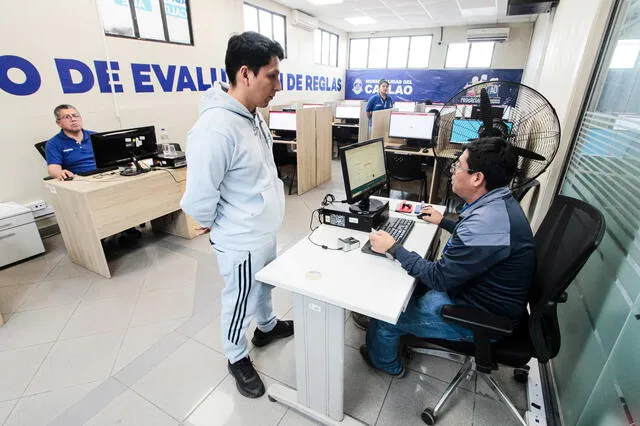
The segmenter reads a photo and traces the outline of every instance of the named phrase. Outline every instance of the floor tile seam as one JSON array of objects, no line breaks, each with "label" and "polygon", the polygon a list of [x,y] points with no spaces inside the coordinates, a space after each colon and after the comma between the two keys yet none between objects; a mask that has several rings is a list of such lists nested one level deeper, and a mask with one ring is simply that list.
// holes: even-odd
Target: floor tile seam
[{"label": "floor tile seam", "polygon": [[185,417],[181,420],[180,419],[179,423],[182,424],[201,406],[209,397],[211,395],[215,392],[226,379],[231,375],[228,371],[219,381],[199,402],[195,404],[193,409],[187,413]]},{"label": "floor tile seam", "polygon": [[[22,398],[17,398],[19,399],[14,399],[15,402],[12,407],[7,414],[5,418],[0,425],[0,426],[4,426],[9,419],[13,413],[18,404]],[[8,402],[6,401],[0,401],[1,402]],[[11,401],[13,400],[8,400]]]},{"label": "floor tile seam", "polygon": [[166,414],[166,415],[180,424],[182,424],[182,421],[176,418],[172,415],[164,410],[158,405],[141,394],[134,389],[121,382],[121,381],[114,377],[115,381],[116,380],[124,386],[127,387],[128,391],[130,391],[134,393],[145,401],[153,406],[159,410],[164,414]]},{"label": "floor tile seam", "polygon": [[33,382],[33,381],[52,352],[64,330],[68,325],[71,319],[77,310],[80,304],[79,300],[76,305],[76,306],[67,319],[65,323],[61,328],[56,337],[53,343],[50,347],[46,354],[42,359],[38,366],[38,367],[32,375],[30,379],[22,392],[21,397],[25,395],[27,391]]},{"label": "floor tile seam", "polygon": [[45,275],[42,281],[46,281],[46,280],[57,267],[63,260],[67,255],[62,255],[59,260],[56,262],[54,264]]},{"label": "floor tile seam", "polygon": [[110,377],[113,376],[115,367],[119,358],[125,340],[128,334],[128,332],[131,327],[131,323],[141,296],[141,293],[138,293],[133,307],[130,312],[129,317],[125,331],[121,337],[119,346],[115,357],[112,364],[109,374]]}]

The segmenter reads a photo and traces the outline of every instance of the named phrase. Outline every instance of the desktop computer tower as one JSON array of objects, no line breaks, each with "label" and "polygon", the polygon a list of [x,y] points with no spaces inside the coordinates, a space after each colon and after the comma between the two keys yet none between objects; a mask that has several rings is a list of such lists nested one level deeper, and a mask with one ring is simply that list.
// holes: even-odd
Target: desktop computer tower
[{"label": "desktop computer tower", "polygon": [[366,232],[371,232],[372,228],[378,228],[387,221],[389,214],[389,205],[387,201],[382,208],[372,213],[364,214],[357,214],[350,211],[348,204],[331,204],[323,208],[320,212],[320,222],[326,224]]}]

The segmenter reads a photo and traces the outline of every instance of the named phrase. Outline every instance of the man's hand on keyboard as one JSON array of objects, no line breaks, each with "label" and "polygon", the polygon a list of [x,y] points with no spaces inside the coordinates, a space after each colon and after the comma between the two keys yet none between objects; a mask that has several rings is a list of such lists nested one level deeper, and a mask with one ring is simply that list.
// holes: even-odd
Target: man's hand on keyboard
[{"label": "man's hand on keyboard", "polygon": [[372,250],[378,253],[384,253],[394,244],[396,240],[387,232],[378,230],[369,234],[369,239],[371,243]]}]

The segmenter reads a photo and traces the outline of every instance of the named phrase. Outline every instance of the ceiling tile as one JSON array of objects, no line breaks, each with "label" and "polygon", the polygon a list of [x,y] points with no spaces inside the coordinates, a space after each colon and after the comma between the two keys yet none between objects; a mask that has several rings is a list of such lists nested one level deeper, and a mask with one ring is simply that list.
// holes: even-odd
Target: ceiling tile
[{"label": "ceiling tile", "polygon": [[459,5],[460,9],[470,9],[490,7],[496,7],[496,0],[458,0]]}]

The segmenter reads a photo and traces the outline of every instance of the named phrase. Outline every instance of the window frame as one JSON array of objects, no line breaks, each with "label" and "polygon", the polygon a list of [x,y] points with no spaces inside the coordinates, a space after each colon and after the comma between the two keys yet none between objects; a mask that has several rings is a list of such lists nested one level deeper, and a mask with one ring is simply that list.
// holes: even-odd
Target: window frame
[{"label": "window frame", "polygon": [[[243,18],[244,16],[244,7],[247,6],[252,7],[256,9],[258,28],[258,33],[262,34],[260,31],[260,25],[259,12],[262,11],[269,13],[271,16],[271,33],[273,36],[274,25],[273,16],[276,15],[283,18],[284,26],[284,44],[282,47],[284,51],[284,57],[287,58],[287,45],[288,41],[287,32],[287,22],[286,15],[276,12],[270,10],[260,6],[244,1],[243,4]],[[270,39],[277,42],[272,36]],[[247,31],[246,26],[243,30]]]},{"label": "window frame", "polygon": [[165,40],[162,40],[140,37],[140,34],[134,0],[128,0],[134,35],[130,36],[121,34],[116,34],[108,33],[102,24],[105,36],[133,40],[137,40],[154,42],[185,46],[194,46],[193,30],[191,18],[190,0],[185,0],[185,5],[186,9],[189,32],[190,43],[183,43],[169,40],[169,31],[167,23],[164,0],[158,0],[158,1]]},{"label": "window frame", "polygon": [[[397,35],[391,36],[369,37],[359,37],[349,38],[349,46],[348,65],[351,69],[351,42],[354,40],[367,40],[366,62],[366,66],[359,69],[371,69],[369,66],[369,54],[371,42],[371,39],[387,39],[387,49],[384,69],[429,69],[429,65],[431,56],[431,50],[434,34],[415,34],[413,35]],[[408,64],[410,60],[411,45],[415,37],[430,37],[429,46],[429,54],[427,60],[427,67],[415,67],[409,68]],[[397,67],[389,68],[389,47],[391,44],[391,39],[398,38],[406,38],[409,37],[409,43],[407,47],[407,53],[404,67]]]},{"label": "window frame", "polygon": [[[319,27],[314,30],[314,42],[315,40],[315,31],[320,31],[320,46],[315,46],[314,44],[314,49],[319,49],[320,53],[320,62],[315,61],[315,50],[314,53],[314,63],[320,65],[328,66],[337,68],[339,63],[339,45],[340,39],[339,35]],[[323,42],[322,32],[329,34],[329,63],[323,63],[322,50]],[[331,65],[331,37],[332,35],[336,37],[335,65]]]},{"label": "window frame", "polygon": [[[488,66],[486,67],[483,66],[477,67],[476,66],[472,67],[469,66],[469,60],[471,55],[471,51],[473,44],[478,43],[486,43],[486,41],[479,42],[475,42],[453,43],[447,43],[447,51],[445,55],[445,59],[444,66],[445,69],[478,69],[491,68],[493,61],[493,57],[495,53],[496,41],[491,42],[493,43],[491,54],[491,58]],[[466,59],[464,67],[447,67],[446,62],[447,64],[447,58],[449,53],[449,49],[451,44],[465,44],[470,45],[468,46]]]}]

